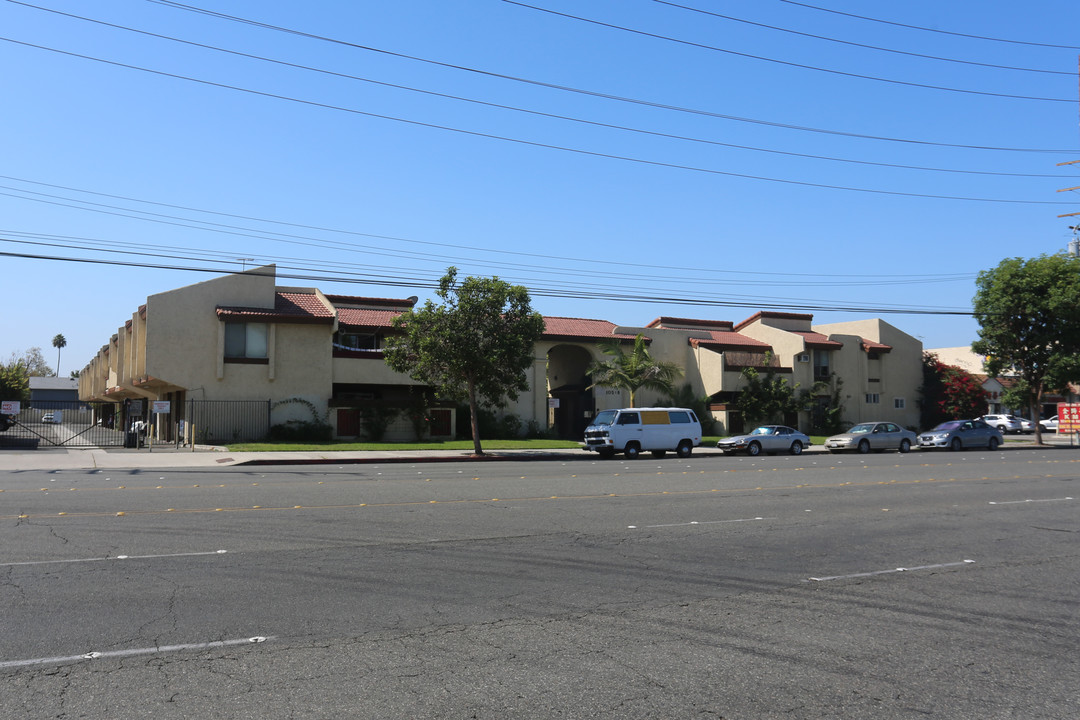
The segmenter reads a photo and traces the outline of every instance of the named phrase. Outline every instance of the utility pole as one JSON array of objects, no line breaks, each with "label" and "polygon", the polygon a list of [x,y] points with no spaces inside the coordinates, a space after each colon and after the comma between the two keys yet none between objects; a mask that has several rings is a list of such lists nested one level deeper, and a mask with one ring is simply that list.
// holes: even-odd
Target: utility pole
[{"label": "utility pole", "polygon": [[[1075,257],[1080,256],[1080,225],[1075,225],[1068,228],[1074,232],[1074,239],[1069,242],[1068,248],[1069,254]],[[1065,213],[1057,216],[1060,218],[1080,216],[1080,212]],[[1066,162],[1058,163],[1057,166],[1062,166],[1080,164],[1080,160],[1076,160]],[[1080,190],[1080,186],[1075,187],[1059,189],[1058,192],[1064,192]],[[1080,58],[1078,58],[1078,80],[1080,80]]]}]

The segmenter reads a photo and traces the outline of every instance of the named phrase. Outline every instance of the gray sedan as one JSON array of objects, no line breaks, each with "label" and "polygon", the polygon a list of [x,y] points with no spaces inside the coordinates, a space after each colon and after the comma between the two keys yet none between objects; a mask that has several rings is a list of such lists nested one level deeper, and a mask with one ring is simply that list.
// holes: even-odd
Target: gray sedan
[{"label": "gray sedan", "polygon": [[755,428],[749,434],[724,438],[717,443],[717,448],[727,453],[745,452],[753,457],[763,453],[788,452],[794,455],[802,454],[803,449],[811,445],[810,438],[803,433],[790,427],[779,425],[768,425]]},{"label": "gray sedan", "polygon": [[918,437],[919,448],[948,448],[954,451],[972,447],[986,447],[992,451],[997,449],[1003,442],[1003,437],[1000,431],[979,419],[973,420],[952,420],[940,424],[932,430],[921,433]]},{"label": "gray sedan", "polygon": [[825,441],[825,447],[831,452],[856,451],[862,454],[872,451],[896,450],[906,454],[917,441],[916,434],[890,422],[867,422],[857,424],[844,433],[830,437]]}]

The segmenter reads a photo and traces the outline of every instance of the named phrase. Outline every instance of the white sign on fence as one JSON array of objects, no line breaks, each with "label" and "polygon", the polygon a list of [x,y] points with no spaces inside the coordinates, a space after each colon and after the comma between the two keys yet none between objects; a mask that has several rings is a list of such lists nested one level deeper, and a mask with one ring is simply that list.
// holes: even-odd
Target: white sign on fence
[{"label": "white sign on fence", "polygon": [[156,414],[166,414],[170,413],[171,404],[170,401],[153,401],[152,406],[152,412]]},{"label": "white sign on fence", "polygon": [[20,412],[20,401],[0,401],[0,413],[7,415],[18,415]]}]

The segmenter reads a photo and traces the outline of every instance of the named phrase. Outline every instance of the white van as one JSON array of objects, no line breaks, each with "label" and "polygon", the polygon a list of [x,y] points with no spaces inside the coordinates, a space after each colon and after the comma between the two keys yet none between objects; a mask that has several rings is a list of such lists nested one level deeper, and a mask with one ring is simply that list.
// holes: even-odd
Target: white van
[{"label": "white van", "polygon": [[702,432],[699,420],[691,409],[680,408],[633,408],[606,410],[599,412],[585,431],[584,443],[586,451],[595,451],[603,458],[610,458],[617,452],[623,452],[627,459],[636,459],[642,451],[650,451],[654,457],[662,457],[666,451],[675,451],[679,457],[685,458],[691,455],[693,448],[700,445]]}]

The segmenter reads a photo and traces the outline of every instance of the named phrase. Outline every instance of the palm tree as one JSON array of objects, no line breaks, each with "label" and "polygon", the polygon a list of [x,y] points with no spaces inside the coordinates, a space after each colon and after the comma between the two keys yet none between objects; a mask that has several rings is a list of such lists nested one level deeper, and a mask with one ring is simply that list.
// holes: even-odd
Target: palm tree
[{"label": "palm tree", "polygon": [[642,388],[650,389],[671,395],[675,379],[685,374],[683,369],[674,363],[654,359],[649,352],[643,334],[638,334],[635,339],[633,352],[625,354],[619,341],[614,339],[603,342],[600,347],[604,353],[613,356],[611,360],[594,362],[586,372],[593,382],[589,387],[605,386],[629,390],[630,396],[630,407],[634,407],[636,392]]},{"label": "palm tree", "polygon": [[52,340],[52,346],[58,348],[58,362],[55,376],[59,376],[60,358],[60,350],[68,345],[66,339],[62,334],[57,334]]}]

